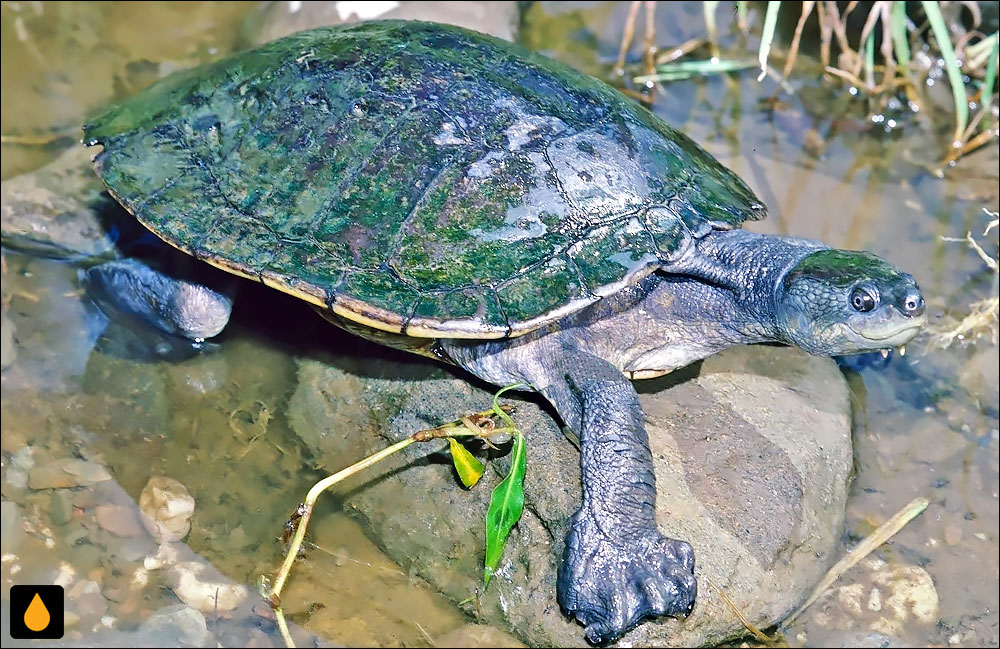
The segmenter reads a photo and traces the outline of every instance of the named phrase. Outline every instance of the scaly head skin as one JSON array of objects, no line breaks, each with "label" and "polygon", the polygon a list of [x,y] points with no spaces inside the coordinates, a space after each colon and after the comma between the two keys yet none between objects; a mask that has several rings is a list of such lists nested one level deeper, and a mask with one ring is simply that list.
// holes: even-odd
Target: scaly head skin
[{"label": "scaly head skin", "polygon": [[870,253],[830,249],[825,249],[809,254],[792,268],[777,287],[776,311],[778,325],[790,342],[815,354],[831,356],[887,350],[904,344],[913,338],[926,321],[924,300],[914,278]]}]

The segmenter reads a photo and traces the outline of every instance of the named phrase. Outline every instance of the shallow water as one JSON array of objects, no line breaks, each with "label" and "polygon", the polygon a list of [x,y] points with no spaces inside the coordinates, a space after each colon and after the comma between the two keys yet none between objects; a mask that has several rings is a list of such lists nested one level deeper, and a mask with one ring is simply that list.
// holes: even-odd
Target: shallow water
[{"label": "shallow water", "polygon": [[[187,544],[234,581],[251,585],[280,561],[280,528],[295,502],[330,466],[318,467],[291,431],[284,411],[295,384],[295,358],[353,345],[345,335],[333,331],[304,305],[256,285],[241,285],[233,321],[215,351],[183,359],[185,349],[163,350],[163,341],[114,328],[81,295],[74,266],[6,252],[2,292],[16,340],[16,360],[2,372],[3,494],[33,531],[21,532],[4,508],[3,551],[19,558],[2,564],[5,620],[8,584],[46,578],[62,561],[75,567],[74,583],[96,582],[102,599],[79,594],[68,640],[95,641],[115,631],[129,632],[152,612],[177,601],[164,589],[127,587],[146,549],[105,518],[94,518],[97,507],[137,499],[151,473],[171,476],[185,485],[197,504]],[[841,553],[917,495],[930,499],[928,510],[873,555],[888,565],[857,566],[785,632],[792,646],[878,642],[873,627],[902,645],[997,645],[1000,577],[997,348],[987,341],[935,351],[923,337],[885,363],[877,354],[844,362],[854,395],[856,470]],[[890,132],[870,118],[863,100],[818,81],[805,58],[791,93],[769,102],[775,85],[755,82],[753,72],[670,84],[653,109],[742,175],[770,207],[770,218],[754,230],[819,238],[834,246],[871,250],[913,273],[924,290],[932,317],[961,316],[968,304],[995,291],[997,279],[965,245],[940,240],[986,226],[982,208],[998,209],[998,149],[995,141],[937,178],[926,165],[942,156],[951,124],[930,106],[919,115],[887,114],[899,124]],[[2,90],[0,133],[52,140],[3,144],[2,178],[39,167],[72,142],[72,130],[92,107],[130,92],[169,70],[215,57],[233,48],[241,21],[254,3],[163,3],[107,4],[4,3],[0,8]],[[470,622],[459,610],[381,555],[352,520],[325,502],[317,515],[308,577],[292,584],[283,601],[294,622],[333,642],[364,646],[425,645]],[[564,7],[543,3],[529,8],[522,27],[525,44],[606,78],[615,57],[627,2]],[[939,604],[931,619],[921,620],[908,606],[905,624],[892,617],[883,574],[898,565],[919,566],[930,576]],[[70,457],[102,463],[114,480],[73,489],[32,489],[24,480],[33,467]],[[257,612],[207,613],[208,630],[224,643],[281,644],[272,624]],[[657,43],[674,45],[702,33],[701,3],[661,5],[657,21]],[[723,5],[719,11],[724,49],[739,43]],[[369,345],[354,345],[358,354],[381,353]],[[996,255],[996,236],[985,248]]]}]

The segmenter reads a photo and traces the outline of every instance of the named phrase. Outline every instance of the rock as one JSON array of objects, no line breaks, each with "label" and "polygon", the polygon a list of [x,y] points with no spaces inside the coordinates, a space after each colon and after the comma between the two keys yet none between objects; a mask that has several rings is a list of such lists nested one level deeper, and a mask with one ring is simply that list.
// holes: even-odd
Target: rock
[{"label": "rock", "polygon": [[148,571],[157,570],[164,568],[168,568],[176,564],[180,563],[181,553],[181,544],[164,543],[158,547],[155,555],[150,555],[143,558],[143,568]]},{"label": "rock", "polygon": [[163,476],[154,476],[148,481],[139,497],[139,507],[142,514],[142,523],[157,542],[163,543],[182,540],[190,530],[190,521],[195,508],[195,502],[183,484],[171,478]]},{"label": "rock", "polygon": [[111,200],[105,196],[103,184],[93,171],[90,162],[95,153],[80,146],[72,146],[58,158],[41,169],[0,182],[0,220],[3,245],[36,255],[64,259],[81,259],[105,256],[115,256],[114,239],[107,231],[101,220],[100,208]]},{"label": "rock", "polygon": [[148,555],[155,553],[157,548],[152,539],[147,534],[140,537],[124,538],[118,548],[118,554],[123,560],[128,562],[139,561]]},{"label": "rock", "polygon": [[0,536],[3,540],[3,554],[15,553],[27,536],[24,527],[24,520],[18,504],[12,501],[4,500],[0,503]]},{"label": "rock", "polygon": [[82,618],[93,620],[101,618],[107,610],[107,601],[102,594],[100,585],[96,582],[91,580],[83,580],[75,583],[73,587],[66,593],[67,598],[72,602],[76,613]]},{"label": "rock", "polygon": [[205,354],[196,356],[183,362],[168,364],[165,370],[172,391],[171,396],[175,399],[180,400],[198,397],[217,391],[225,385],[229,378],[228,364],[224,355],[220,354]]},{"label": "rock", "polygon": [[384,19],[425,20],[462,26],[509,40],[513,39],[517,25],[519,13],[516,3],[495,1],[478,2],[307,2],[303,3],[273,2],[263,3],[247,20],[241,30],[241,43],[247,47],[261,44],[300,31],[317,27],[361,20]]},{"label": "rock", "polygon": [[[80,294],[76,268],[72,265],[23,255],[7,254],[6,258],[9,268],[4,281],[14,293],[8,316],[16,328],[17,362],[4,371],[5,388],[22,394],[15,403],[23,407],[26,401],[41,399],[38,392],[51,394],[78,390],[78,378],[86,364],[95,340],[107,322],[106,318]],[[44,404],[51,409],[56,402],[50,401]]]},{"label": "rock", "polygon": [[148,635],[155,638],[165,646],[185,646],[200,647],[205,646],[208,640],[208,631],[204,614],[185,605],[175,605],[163,608],[152,614],[139,628],[140,635]]},{"label": "rock", "polygon": [[137,537],[144,536],[146,532],[134,507],[112,504],[102,504],[95,508],[96,519],[101,528],[117,536],[124,537]]},{"label": "rock", "polygon": [[2,328],[0,328],[0,369],[6,369],[16,362],[17,350],[14,341],[14,335],[15,327],[9,320],[6,315],[6,306],[4,306],[2,317]]},{"label": "rock", "polygon": [[872,582],[886,590],[886,594],[882,608],[892,616],[884,618],[884,624],[873,625],[873,630],[889,635],[898,634],[912,623],[934,624],[938,621],[939,599],[931,577],[923,568],[913,565],[890,565],[877,560],[871,564],[875,569],[872,578]]},{"label": "rock", "polygon": [[[10,454],[9,459],[2,474],[2,479],[5,487],[9,486],[13,489],[20,490],[25,489],[28,485],[28,476],[35,463],[34,455],[35,451],[33,447],[29,446],[22,446]],[[4,493],[7,493],[7,489],[4,489]]]},{"label": "rock", "polygon": [[[0,302],[0,370],[9,368],[16,361],[17,353],[17,349],[14,336],[16,328],[12,321],[8,318],[9,302],[4,294],[3,298]],[[4,259],[2,266],[6,275],[6,263]],[[5,287],[8,281],[5,276],[3,280]]]},{"label": "rock", "polygon": [[[674,646],[712,644],[745,632],[715,587],[723,589],[754,625],[765,628],[782,619],[800,603],[831,564],[843,524],[848,480],[852,464],[847,386],[834,363],[791,348],[735,348],[704,361],[699,371],[690,368],[657,380],[637,383],[647,420],[658,485],[657,519],[666,534],[694,544],[701,587],[695,611],[685,622],[669,619],[641,625],[622,640],[631,645],[664,644]],[[338,469],[415,431],[488,406],[492,393],[449,374],[438,366],[393,356],[388,360],[300,361],[300,383],[289,403],[289,422],[329,470]],[[483,523],[491,490],[501,477],[489,470],[478,487],[464,492],[453,475],[443,442],[413,446],[352,479],[340,490],[390,556],[458,602],[472,596],[481,585]],[[582,628],[562,615],[555,601],[555,575],[563,550],[567,521],[580,500],[579,453],[535,400],[518,403],[515,417],[529,439],[524,516],[512,535],[498,573],[481,602],[481,621],[507,628],[530,645],[585,645]]]},{"label": "rock", "polygon": [[891,564],[879,558],[869,558],[848,574],[855,577],[856,581],[833,589],[818,604],[821,610],[814,614],[814,620],[819,626],[850,631],[858,627],[867,628],[873,636],[890,638],[893,646],[907,646],[899,639],[913,632],[914,625],[932,625],[938,623],[939,603],[937,591],[929,574],[922,567],[906,564]]},{"label": "rock", "polygon": [[72,516],[74,509],[72,502],[72,492],[65,490],[52,491],[49,502],[49,517],[52,523],[57,526],[62,526],[69,522]]},{"label": "rock", "polygon": [[82,386],[87,393],[98,395],[114,395],[114,399],[105,399],[112,422],[119,418],[130,422],[130,428],[138,435],[161,430],[164,422],[170,420],[171,406],[164,369],[165,363],[136,362],[126,357],[95,352],[89,354],[83,376]]},{"label": "rock", "polygon": [[64,458],[38,464],[29,471],[28,486],[33,489],[69,488],[89,485],[111,479],[110,475],[100,463],[74,458]]},{"label": "rock", "polygon": [[189,606],[202,612],[229,611],[234,609],[246,599],[248,592],[245,586],[231,583],[213,567],[193,561],[185,561],[171,567],[168,574],[172,590],[179,599]]}]

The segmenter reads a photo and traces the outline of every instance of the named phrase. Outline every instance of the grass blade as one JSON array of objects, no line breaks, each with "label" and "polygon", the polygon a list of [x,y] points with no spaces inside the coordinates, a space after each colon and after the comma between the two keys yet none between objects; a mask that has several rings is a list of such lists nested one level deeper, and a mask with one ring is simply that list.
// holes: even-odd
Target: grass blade
[{"label": "grass blade", "polygon": [[767,4],[761,41],[758,56],[758,60],[761,71],[757,79],[758,83],[766,77],[767,62],[773,39],[779,9],[782,2],[771,0]]},{"label": "grass blade", "polygon": [[753,68],[758,64],[751,60],[723,60],[709,59],[711,60],[688,61],[661,65],[657,67],[658,73],[634,77],[633,81],[638,84],[644,84],[648,82],[662,82],[688,79],[697,76],[708,76]]},{"label": "grass blade", "polygon": [[507,476],[493,491],[486,521],[486,552],[484,566],[484,587],[487,587],[501,559],[509,534],[523,513],[523,482],[525,474],[526,460],[524,434],[518,433],[515,437],[510,470]]},{"label": "grass blade", "polygon": [[[1000,45],[1000,39],[994,38],[992,52],[988,61],[981,92],[981,100],[982,110],[986,111],[988,117],[991,108],[997,73],[998,59],[998,45]],[[984,119],[982,124],[985,129],[989,126],[989,121]]]},{"label": "grass blade", "polygon": [[956,125],[953,146],[958,147],[962,145],[962,139],[968,123],[968,99],[962,77],[962,72],[958,63],[946,23],[936,2],[923,0],[922,5],[943,58],[953,94],[956,113]]},{"label": "grass blade", "polygon": [[891,21],[890,29],[896,57],[901,66],[908,69],[911,59],[908,36],[907,36],[905,23],[906,17],[904,1],[895,1],[892,6]]},{"label": "grass blade", "polygon": [[973,70],[978,68],[992,51],[1000,33],[994,31],[994,33],[974,44],[970,45],[965,48],[966,56],[966,69]]}]

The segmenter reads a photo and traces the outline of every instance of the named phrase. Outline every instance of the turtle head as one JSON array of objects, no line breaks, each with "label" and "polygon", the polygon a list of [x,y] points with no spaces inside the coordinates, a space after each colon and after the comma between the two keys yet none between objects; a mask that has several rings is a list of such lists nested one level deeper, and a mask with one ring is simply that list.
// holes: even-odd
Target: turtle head
[{"label": "turtle head", "polygon": [[890,349],[904,344],[913,338],[926,321],[924,300],[913,277],[870,253],[830,249],[823,249],[808,255],[788,271],[778,286],[776,313],[778,324],[789,342],[817,355],[843,355]]}]

